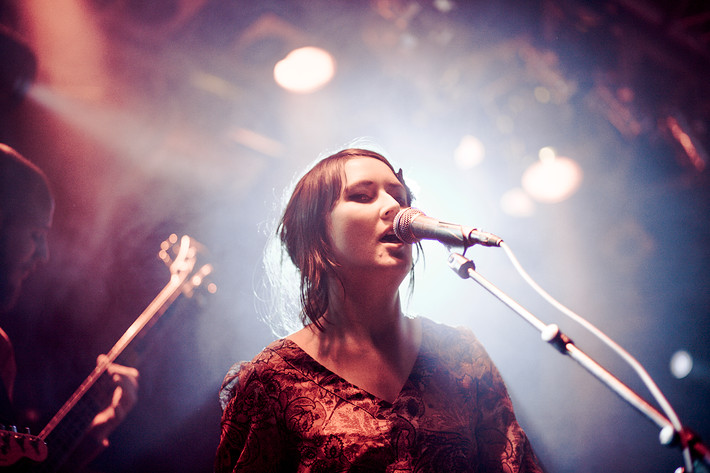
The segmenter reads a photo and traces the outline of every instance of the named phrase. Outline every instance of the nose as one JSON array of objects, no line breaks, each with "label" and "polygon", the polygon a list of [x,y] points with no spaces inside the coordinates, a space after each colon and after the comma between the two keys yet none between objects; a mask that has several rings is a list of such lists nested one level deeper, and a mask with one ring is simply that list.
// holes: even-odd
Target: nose
[{"label": "nose", "polygon": [[44,263],[48,262],[50,253],[47,238],[44,234],[36,239],[34,255],[33,256],[33,260],[37,262]]},{"label": "nose", "polygon": [[395,216],[399,211],[401,207],[400,203],[391,195],[387,192],[383,192],[383,204],[382,208],[381,213],[382,218],[387,219],[394,219]]}]

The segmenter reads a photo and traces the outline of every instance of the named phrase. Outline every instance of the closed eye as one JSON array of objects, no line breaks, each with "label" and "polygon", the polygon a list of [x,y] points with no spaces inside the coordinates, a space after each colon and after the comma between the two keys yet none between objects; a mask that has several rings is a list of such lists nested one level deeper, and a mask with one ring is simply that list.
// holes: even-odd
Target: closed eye
[{"label": "closed eye", "polygon": [[373,199],[367,194],[361,193],[355,193],[357,194],[352,194],[349,196],[349,200],[356,202],[365,203],[369,202]]},{"label": "closed eye", "polygon": [[31,236],[35,243],[39,243],[45,240],[46,236],[46,231],[42,229],[43,230],[37,230],[32,232]]}]

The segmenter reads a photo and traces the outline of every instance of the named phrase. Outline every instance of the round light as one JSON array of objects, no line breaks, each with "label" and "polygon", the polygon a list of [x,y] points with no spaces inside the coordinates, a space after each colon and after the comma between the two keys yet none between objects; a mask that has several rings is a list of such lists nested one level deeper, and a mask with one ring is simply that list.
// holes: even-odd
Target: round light
[{"label": "round light", "polygon": [[470,169],[481,163],[483,161],[485,154],[485,148],[482,142],[477,138],[470,135],[466,135],[461,140],[454,153],[454,160],[460,169]]},{"label": "round light", "polygon": [[533,215],[535,211],[535,205],[527,194],[520,188],[515,188],[508,191],[501,197],[500,206],[505,213],[514,217],[529,217]]},{"label": "round light", "polygon": [[537,101],[544,104],[550,102],[551,96],[550,90],[544,87],[540,86],[534,89],[534,95]]},{"label": "round light", "polygon": [[551,157],[545,153],[544,158],[532,164],[524,173],[522,177],[522,187],[532,198],[540,202],[551,203],[561,202],[574,194],[581,184],[583,174],[579,165],[574,161],[565,157]]},{"label": "round light", "polygon": [[331,55],[325,50],[314,47],[303,47],[292,51],[274,66],[274,79],[281,87],[292,92],[305,94],[313,92],[321,88],[331,80],[335,72],[335,62]]},{"label": "round light", "polygon": [[538,155],[539,159],[544,162],[548,162],[554,160],[556,157],[556,151],[551,147],[544,147],[539,150]]},{"label": "round light", "polygon": [[671,372],[677,379],[681,379],[687,376],[691,371],[693,367],[693,360],[691,356],[687,351],[683,350],[679,350],[672,355],[670,362],[670,368]]}]

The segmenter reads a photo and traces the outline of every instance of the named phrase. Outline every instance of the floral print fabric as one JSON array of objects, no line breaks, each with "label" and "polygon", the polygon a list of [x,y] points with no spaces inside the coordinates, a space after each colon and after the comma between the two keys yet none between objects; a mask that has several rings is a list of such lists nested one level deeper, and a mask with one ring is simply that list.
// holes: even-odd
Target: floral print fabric
[{"label": "floral print fabric", "polygon": [[483,347],[469,330],[451,328],[422,318],[423,340],[411,373],[394,404],[380,399],[350,383],[323,367],[291,341],[284,339],[273,342],[251,361],[234,365],[225,378],[220,394],[223,411],[221,437],[215,464],[215,472],[386,472],[390,473],[477,472],[541,472],[527,438],[515,418],[511,402],[502,379]]}]

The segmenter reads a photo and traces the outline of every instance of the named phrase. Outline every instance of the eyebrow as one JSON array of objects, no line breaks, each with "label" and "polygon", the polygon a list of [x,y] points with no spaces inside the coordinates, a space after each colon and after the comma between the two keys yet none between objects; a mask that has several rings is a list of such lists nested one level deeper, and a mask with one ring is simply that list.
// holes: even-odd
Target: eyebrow
[{"label": "eyebrow", "polygon": [[371,187],[375,184],[374,181],[370,180],[361,180],[355,182],[346,184],[344,187],[345,190],[350,190],[354,188],[363,187]]},{"label": "eyebrow", "polygon": [[[360,180],[349,184],[351,183],[345,185],[343,189],[348,190],[353,188],[364,187],[371,187],[376,184],[375,181],[369,180]],[[404,190],[404,186],[398,180],[393,182],[388,182],[384,184],[384,187],[389,190],[397,189],[398,190]]]},{"label": "eyebrow", "polygon": [[[384,184],[385,190],[396,198],[403,198],[407,201],[409,201],[409,197],[405,187],[401,182],[397,181],[395,182],[388,182]],[[376,185],[375,181],[369,180],[362,180],[346,185],[343,188],[343,197],[350,193],[355,192],[361,189],[369,191],[372,187]]]}]

